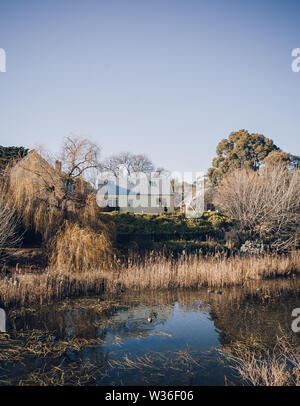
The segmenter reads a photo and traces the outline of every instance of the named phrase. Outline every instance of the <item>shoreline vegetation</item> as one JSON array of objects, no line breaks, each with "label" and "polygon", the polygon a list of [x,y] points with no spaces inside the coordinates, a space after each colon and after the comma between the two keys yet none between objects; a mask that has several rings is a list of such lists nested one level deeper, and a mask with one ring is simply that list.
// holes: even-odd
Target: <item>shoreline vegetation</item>
[{"label": "shoreline vegetation", "polygon": [[161,290],[206,288],[217,293],[222,293],[221,289],[226,287],[241,286],[252,281],[289,277],[297,277],[300,273],[300,257],[296,251],[288,254],[266,254],[258,256],[226,256],[218,253],[214,256],[182,255],[175,259],[154,253],[144,258],[133,258],[128,260],[126,265],[119,263],[100,269],[91,269],[79,272],[61,269],[50,266],[42,270],[10,269],[0,280],[0,305],[6,307],[12,307],[49,304],[53,302],[72,297],[88,296],[106,293],[117,294],[126,291]]},{"label": "shoreline vegetation", "polygon": [[258,338],[251,337],[242,341],[231,344],[220,350],[220,354],[231,362],[231,367],[238,375],[242,380],[246,386],[300,386],[300,348],[299,343],[294,342],[293,338],[284,335],[277,337],[274,347],[270,349]]}]

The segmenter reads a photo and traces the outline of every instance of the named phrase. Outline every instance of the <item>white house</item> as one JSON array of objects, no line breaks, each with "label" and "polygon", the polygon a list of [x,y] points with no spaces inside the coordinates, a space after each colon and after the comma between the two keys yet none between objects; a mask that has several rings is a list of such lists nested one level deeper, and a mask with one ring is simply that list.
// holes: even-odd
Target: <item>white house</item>
[{"label": "white house", "polygon": [[143,213],[156,214],[163,212],[174,211],[174,192],[173,194],[171,183],[162,177],[150,178],[146,177],[142,179],[142,182],[136,182],[129,179],[126,183],[124,187],[111,180],[104,181],[101,185],[97,193],[97,202],[100,207],[106,208],[117,209],[121,212]]}]

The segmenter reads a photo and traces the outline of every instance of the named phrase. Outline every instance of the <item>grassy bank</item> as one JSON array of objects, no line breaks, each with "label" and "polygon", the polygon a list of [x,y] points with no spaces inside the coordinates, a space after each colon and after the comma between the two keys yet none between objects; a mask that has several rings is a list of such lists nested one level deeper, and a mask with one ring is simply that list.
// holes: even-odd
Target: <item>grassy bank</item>
[{"label": "grassy bank", "polygon": [[[101,214],[101,220],[105,223],[109,222],[114,225],[116,235],[115,246],[120,252],[126,253],[133,250],[137,252],[150,251],[159,251],[163,248],[167,252],[173,252],[177,254],[185,250],[192,253],[201,250],[205,253],[214,245],[213,250],[225,250],[225,234],[233,224],[232,220],[218,212],[205,212],[201,218],[190,219],[186,217],[184,213],[175,212],[156,214],[158,215],[111,212]],[[211,244],[206,244],[208,240]]]},{"label": "grassy bank", "polygon": [[126,234],[130,235],[139,234],[149,234],[153,233],[163,235],[167,233],[173,234],[194,233],[198,233],[202,231],[221,230],[226,230],[234,223],[231,219],[224,215],[218,212],[205,212],[201,218],[187,218],[184,213],[177,212],[163,213],[155,215],[151,214],[120,213],[115,211],[108,213],[101,213],[101,221],[113,221],[116,227],[117,234]]},{"label": "grassy bank", "polygon": [[285,256],[269,255],[258,257],[243,257],[233,256],[229,258],[219,255],[213,257],[189,256],[183,255],[175,261],[171,258],[167,258],[156,254],[151,255],[145,259],[135,259],[128,262],[126,266],[121,264],[107,269],[98,269],[79,272],[65,271],[54,268],[48,268],[42,272],[15,270],[0,279],[0,305],[7,306],[21,306],[33,304],[44,304],[70,297],[84,296],[106,292],[116,293],[121,291],[164,290],[181,288],[190,289],[197,289],[203,287],[208,287],[212,289],[219,289],[226,286],[235,286],[244,284],[248,281],[292,276],[300,273],[300,258],[297,252]]}]

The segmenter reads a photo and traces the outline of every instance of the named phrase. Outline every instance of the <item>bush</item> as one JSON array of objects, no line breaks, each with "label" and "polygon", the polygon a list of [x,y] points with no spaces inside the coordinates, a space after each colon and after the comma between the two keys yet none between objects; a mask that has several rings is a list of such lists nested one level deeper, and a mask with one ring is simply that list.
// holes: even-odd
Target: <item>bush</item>
[{"label": "bush", "polygon": [[84,271],[92,269],[101,269],[111,262],[112,258],[112,250],[110,242],[104,234],[97,233],[86,227],[81,227],[77,224],[66,222],[64,227],[58,232],[53,244],[51,256],[50,260],[52,264],[64,270],[69,270]]},{"label": "bush", "polygon": [[279,251],[283,251],[297,248],[299,246],[300,224],[300,169],[288,170],[284,167],[280,165],[278,166],[267,166],[256,172],[250,170],[242,169],[237,170],[229,174],[222,182],[218,188],[215,200],[215,204],[222,209],[224,213],[236,220],[236,224],[240,233],[248,235],[248,239],[262,241],[267,244],[273,249]]},{"label": "bush", "polygon": [[194,219],[188,218],[187,219],[183,213],[163,213],[155,215],[111,212],[103,214],[102,217],[110,216],[116,226],[116,230],[117,234],[121,234],[126,233],[131,234],[156,233],[154,234],[173,233],[181,234],[186,233],[198,233],[205,230],[212,230],[212,229],[225,231],[229,229],[233,224],[232,220],[218,212],[207,212],[200,218]]}]

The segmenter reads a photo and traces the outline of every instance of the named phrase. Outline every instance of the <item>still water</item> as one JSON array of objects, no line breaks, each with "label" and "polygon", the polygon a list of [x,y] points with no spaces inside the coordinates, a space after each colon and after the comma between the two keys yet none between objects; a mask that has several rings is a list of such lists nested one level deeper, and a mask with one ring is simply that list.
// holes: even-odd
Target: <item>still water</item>
[{"label": "still water", "polygon": [[272,348],[276,341],[276,337],[284,334],[293,335],[297,341],[300,337],[291,331],[291,311],[300,306],[300,281],[291,279],[250,285],[242,288],[230,288],[214,292],[208,290],[136,293],[126,294],[111,297],[72,299],[51,306],[37,307],[19,310],[7,310],[7,334],[0,334],[0,385],[14,384],[111,385],[209,385],[242,384],[227,358],[219,350],[248,337],[257,338]]}]

